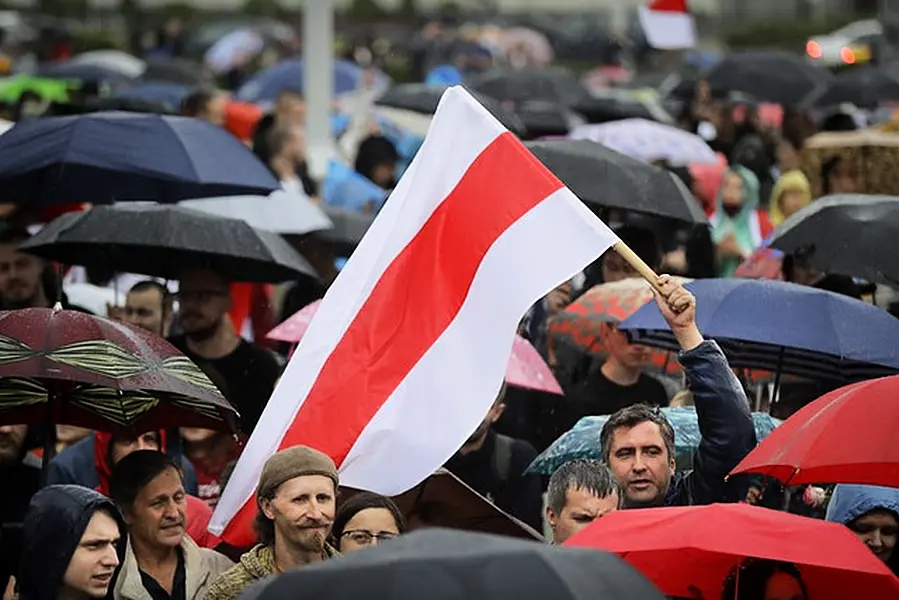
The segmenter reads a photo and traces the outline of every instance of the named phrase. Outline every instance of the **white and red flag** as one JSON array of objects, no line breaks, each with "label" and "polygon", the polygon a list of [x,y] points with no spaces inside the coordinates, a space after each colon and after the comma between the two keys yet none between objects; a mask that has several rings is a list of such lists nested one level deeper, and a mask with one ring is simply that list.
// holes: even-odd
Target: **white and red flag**
[{"label": "white and red flag", "polygon": [[237,547],[253,543],[250,523],[256,512],[255,493],[262,465],[276,450],[306,444],[331,456],[340,469],[341,485],[396,496],[418,484],[446,462],[480,423],[500,389],[519,319],[535,301],[575,274],[619,239],[596,217],[507,130],[460,86],[445,92],[420,151],[336,280],[331,286],[277,386],[224,491],[209,528]]},{"label": "white and red flag", "polygon": [[691,48],[696,45],[696,35],[694,18],[690,13],[687,6],[687,0],[650,0],[648,6],[641,7],[639,11],[639,21],[646,37],[647,42],[651,47],[662,50],[671,50]]}]

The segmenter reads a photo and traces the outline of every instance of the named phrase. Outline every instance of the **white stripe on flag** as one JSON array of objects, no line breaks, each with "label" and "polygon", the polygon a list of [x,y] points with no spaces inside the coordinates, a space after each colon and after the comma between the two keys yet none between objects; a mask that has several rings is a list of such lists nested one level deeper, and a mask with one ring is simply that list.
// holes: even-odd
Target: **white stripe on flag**
[{"label": "white stripe on flag", "polygon": [[480,105],[460,87],[445,92],[423,147],[357,249],[327,293],[254,432],[217,507],[209,529],[235,543],[256,508],[252,501],[262,463],[279,448],[300,444],[310,445],[330,454],[340,468],[343,484],[394,495],[414,486],[443,464],[483,418],[502,382],[517,323],[524,311],[538,298],[575,273],[618,240],[611,231],[588,210]]}]

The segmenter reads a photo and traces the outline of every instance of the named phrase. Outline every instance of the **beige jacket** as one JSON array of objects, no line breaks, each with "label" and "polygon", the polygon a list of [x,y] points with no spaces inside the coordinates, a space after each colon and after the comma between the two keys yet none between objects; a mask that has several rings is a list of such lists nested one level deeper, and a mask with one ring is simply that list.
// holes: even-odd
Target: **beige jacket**
[{"label": "beige jacket", "polygon": [[[212,550],[199,548],[188,536],[184,534],[181,545],[185,563],[186,595],[187,600],[203,600],[211,582],[233,566],[233,562],[223,555]],[[113,593],[115,600],[153,600],[142,584],[138,565],[129,540],[122,565],[116,581]]]}]

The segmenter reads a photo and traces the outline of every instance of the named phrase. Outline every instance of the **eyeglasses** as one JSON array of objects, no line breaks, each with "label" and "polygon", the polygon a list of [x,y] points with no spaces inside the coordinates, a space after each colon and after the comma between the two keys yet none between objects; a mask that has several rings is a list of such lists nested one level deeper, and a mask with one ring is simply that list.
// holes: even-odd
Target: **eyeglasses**
[{"label": "eyeglasses", "polygon": [[348,537],[355,543],[359,545],[371,545],[376,539],[378,543],[395,538],[398,534],[385,532],[375,533],[365,530],[351,530],[343,532],[342,537]]}]

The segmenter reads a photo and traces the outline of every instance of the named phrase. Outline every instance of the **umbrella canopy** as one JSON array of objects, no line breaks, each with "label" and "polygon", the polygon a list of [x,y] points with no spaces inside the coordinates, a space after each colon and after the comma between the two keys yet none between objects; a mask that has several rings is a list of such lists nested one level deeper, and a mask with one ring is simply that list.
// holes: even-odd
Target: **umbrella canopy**
[{"label": "umbrella canopy", "polygon": [[168,279],[178,279],[185,269],[193,267],[209,268],[228,280],[236,282],[276,282],[316,276],[315,271],[294,249],[277,234],[255,229],[242,220],[219,217],[182,207],[139,204],[94,207],[88,211],[64,213],[19,247],[23,251],[61,263],[103,267],[117,272],[136,273]]},{"label": "umbrella canopy", "polygon": [[[416,112],[422,114],[433,115],[447,86],[418,84],[402,84],[390,88],[376,101],[377,105]],[[468,91],[505,127],[517,135],[525,135],[525,125],[515,113],[503,107],[497,100],[485,95],[469,89]]]},{"label": "umbrella canopy", "polygon": [[899,235],[899,196],[839,195],[819,199],[790,217],[776,230],[770,242],[771,246],[787,253],[803,251],[812,265],[821,271],[864,278],[869,281],[891,285],[899,284],[899,257],[889,250]]},{"label": "umbrella canopy", "polygon": [[793,563],[797,566],[808,589],[808,598],[816,600],[839,600],[855,597],[861,589],[868,598],[890,598],[899,596],[899,580],[848,528],[837,524],[744,504],[716,504],[707,506],[641,509],[617,511],[598,519],[566,542],[564,546],[607,550],[620,555],[668,595],[695,598],[695,589],[708,599],[720,598],[723,585],[730,572],[748,557]]},{"label": "umbrella canopy", "polygon": [[584,140],[550,140],[548,141],[529,142],[524,145],[583,201],[598,207],[621,209],[670,218],[690,223],[707,223],[707,218],[690,192],[676,176],[669,172],[644,163],[609,149],[597,143]]},{"label": "umbrella canopy", "polygon": [[895,402],[899,396],[899,375],[854,384],[832,391],[800,409],[784,422],[782,426],[743,459],[731,473],[763,473],[792,486],[810,483],[852,483],[899,487],[899,447],[895,442],[895,432],[899,424],[899,411]]},{"label": "umbrella canopy", "polygon": [[[528,468],[528,472],[550,476],[565,463],[577,459],[594,459],[603,461],[602,450],[599,442],[602,428],[610,416],[589,416],[581,418],[574,427],[561,436],[535,459]],[[668,419],[675,431],[675,450],[678,470],[686,471],[692,468],[693,456],[699,447],[702,437],[695,407],[674,407],[661,409],[662,414]],[[757,439],[765,439],[781,422],[765,413],[752,413]]]},{"label": "umbrella canopy", "polygon": [[702,138],[697,135],[674,127],[643,119],[627,119],[608,123],[582,126],[571,132],[569,138],[589,140],[636,159],[648,162],[663,160],[673,164],[684,165],[690,163],[718,164],[719,160],[717,155]]},{"label": "umbrella canopy", "polygon": [[118,73],[122,76],[130,79],[140,77],[145,71],[147,67],[146,62],[130,54],[117,50],[97,50],[83,53],[77,55],[71,59],[70,64],[77,65],[92,65],[105,69],[109,71]]},{"label": "umbrella canopy", "polygon": [[330,229],[333,224],[321,208],[304,195],[281,190],[277,190],[267,197],[261,196],[233,196],[221,198],[207,198],[181,201],[180,206],[215,216],[244,221],[253,228],[285,235],[303,235],[316,231]]},{"label": "umbrella canopy", "polygon": [[637,572],[613,555],[483,534],[468,533],[434,528],[403,535],[371,549],[343,556],[338,560],[325,561],[286,573],[273,580],[261,593],[259,600],[298,600],[313,599],[346,600],[370,597],[380,600],[403,600],[438,597],[442,600],[501,600],[513,598],[517,600],[594,600],[601,598],[620,600],[663,600],[663,596]]},{"label": "umbrella canopy", "polygon": [[208,77],[201,68],[187,61],[175,59],[151,59],[146,62],[146,67],[140,78],[144,82],[165,83],[188,86],[195,86],[209,82]]},{"label": "umbrella canopy", "polygon": [[60,79],[91,83],[105,83],[115,86],[124,85],[136,77],[125,74],[118,70],[97,64],[87,64],[68,61],[42,64],[38,69],[36,76],[41,78]]},{"label": "umbrella canopy", "polygon": [[137,432],[174,426],[185,426],[235,430],[236,413],[202,370],[163,339],[149,332],[122,323],[76,311],[57,309],[32,308],[0,313],[0,424],[43,424],[50,422],[80,426],[101,431]]},{"label": "umbrella canopy", "polygon": [[572,73],[564,69],[552,68],[548,69],[534,69],[514,70],[496,69],[470,79],[467,83],[470,88],[502,102],[509,101],[516,103],[525,101],[540,100],[551,102],[579,112],[589,117],[594,115],[597,109],[598,103]]},{"label": "umbrella canopy", "polygon": [[[500,535],[530,540],[543,540],[542,535],[514,517],[502,511],[492,502],[483,497],[448,470],[440,469],[421,483],[405,493],[392,498],[404,516],[410,531],[426,528],[435,527]],[[340,500],[344,501],[355,494],[356,490],[341,487]]]},{"label": "umbrella canopy", "polygon": [[899,159],[899,134],[873,129],[851,131],[821,132],[807,139],[802,150],[802,167],[809,179],[812,190],[812,198],[825,194],[823,172],[823,167],[834,159],[841,160],[840,167],[853,179],[858,193],[869,194],[883,194],[899,196],[899,171],[895,167]]},{"label": "umbrella canopy", "polygon": [[345,256],[349,256],[361,240],[375,218],[375,214],[364,214],[354,211],[323,204],[322,209],[333,224],[333,228],[319,232],[322,237],[336,246],[339,252],[343,252]]},{"label": "umbrella canopy", "polygon": [[[697,325],[704,335],[716,339],[722,346],[731,366],[765,370],[827,380],[850,381],[896,373],[899,368],[899,347],[894,342],[899,336],[899,320],[880,308],[840,294],[785,282],[742,279],[707,279],[694,281],[685,285],[697,298]],[[649,303],[619,325],[622,330],[629,330],[634,342],[669,349],[677,349],[677,344],[656,305]]]},{"label": "umbrella canopy", "polygon": [[76,116],[43,118],[19,123],[0,138],[0,203],[54,204],[105,203],[136,200],[169,203],[185,199],[215,196],[267,194],[281,187],[276,179],[248,148],[222,128],[197,119],[169,116],[120,112],[103,112]]},{"label": "umbrella canopy", "polygon": [[177,84],[139,81],[131,85],[118,89],[112,98],[152,102],[157,103],[172,113],[178,113],[184,100],[191,92],[189,87]]},{"label": "umbrella canopy", "polygon": [[[562,395],[563,392],[549,367],[534,347],[525,339],[520,336],[516,335],[506,372],[506,382],[514,386]],[[265,337],[274,340],[295,343],[299,343],[308,328],[321,301],[316,301],[309,304],[270,331]]]},{"label": "umbrella canopy", "polygon": [[882,103],[899,101],[899,78],[893,73],[879,66],[863,65],[842,71],[827,86],[812,94],[803,104],[821,108],[833,107],[845,103],[850,103],[861,108],[875,108]]},{"label": "umbrella canopy", "polygon": [[728,54],[706,74],[705,79],[713,90],[726,93],[733,92],[741,92],[752,95],[756,100],[787,105],[797,105],[817,89],[827,86],[834,78],[829,72],[806,61],[798,55],[769,51],[747,51]]},{"label": "umbrella canopy", "polygon": [[[304,83],[304,62],[300,59],[291,59],[280,63],[256,74],[247,81],[236,93],[235,99],[252,102],[273,102],[281,91],[285,89],[302,90]],[[362,87],[365,71],[353,62],[338,60],[334,62],[334,94],[339,95],[354,92]],[[372,89],[378,91],[386,90],[390,84],[390,78],[381,71],[375,70]]]}]

